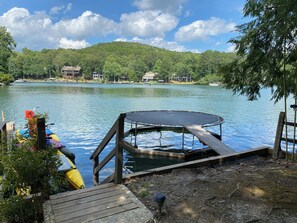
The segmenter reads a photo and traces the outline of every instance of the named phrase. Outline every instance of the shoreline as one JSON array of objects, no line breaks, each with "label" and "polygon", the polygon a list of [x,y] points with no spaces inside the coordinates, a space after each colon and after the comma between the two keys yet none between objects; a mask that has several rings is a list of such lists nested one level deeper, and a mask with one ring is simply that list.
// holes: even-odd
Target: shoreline
[{"label": "shoreline", "polygon": [[[182,82],[172,81],[168,83],[151,82],[130,82],[126,81],[112,82],[104,82],[93,80],[82,80],[62,79],[57,79],[53,81],[54,80],[42,79],[38,80],[34,79],[17,79],[22,81],[17,81],[17,80],[11,84],[18,83],[18,84],[25,83],[70,83],[89,84],[126,84],[145,85],[190,85],[209,86],[213,86],[209,84],[204,85],[200,84],[199,84],[196,82]],[[223,86],[223,84],[220,84],[216,86]]]}]

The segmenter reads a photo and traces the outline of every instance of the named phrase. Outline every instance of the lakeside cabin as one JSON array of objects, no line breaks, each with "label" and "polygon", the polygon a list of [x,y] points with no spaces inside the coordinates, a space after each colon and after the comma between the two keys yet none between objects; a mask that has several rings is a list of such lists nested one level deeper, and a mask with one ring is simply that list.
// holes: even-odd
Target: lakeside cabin
[{"label": "lakeside cabin", "polygon": [[93,80],[102,80],[103,78],[103,74],[102,74],[99,72],[93,72],[92,74]]},{"label": "lakeside cabin", "polygon": [[63,66],[61,70],[61,74],[63,78],[76,78],[82,76],[82,71],[80,66]]},{"label": "lakeside cabin", "polygon": [[151,72],[152,71],[145,73],[146,74],[142,77],[142,81],[144,82],[155,81],[156,79],[157,73]]}]

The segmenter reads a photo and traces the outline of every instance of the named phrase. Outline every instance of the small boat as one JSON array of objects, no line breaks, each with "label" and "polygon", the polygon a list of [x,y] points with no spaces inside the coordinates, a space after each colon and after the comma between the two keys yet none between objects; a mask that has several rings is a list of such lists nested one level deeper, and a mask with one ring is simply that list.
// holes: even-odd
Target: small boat
[{"label": "small boat", "polygon": [[16,82],[14,83],[19,83],[28,82],[26,80],[22,79],[18,79],[14,81]]},{"label": "small boat", "polygon": [[209,86],[219,86],[221,84],[217,83],[209,83]]}]

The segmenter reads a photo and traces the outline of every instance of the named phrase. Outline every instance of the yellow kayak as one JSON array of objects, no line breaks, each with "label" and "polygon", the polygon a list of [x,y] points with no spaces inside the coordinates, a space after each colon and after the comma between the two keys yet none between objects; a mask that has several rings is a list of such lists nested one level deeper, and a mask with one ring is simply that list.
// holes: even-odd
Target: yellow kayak
[{"label": "yellow kayak", "polygon": [[64,172],[67,180],[73,188],[74,189],[80,189],[85,188],[84,180],[83,179],[80,173],[76,167],[71,160],[58,150],[57,149],[57,154],[58,154],[62,162],[62,164],[59,168],[59,171]]},{"label": "yellow kayak", "polygon": [[[66,153],[68,152],[70,151],[65,151],[66,155],[58,149],[57,150],[57,154],[59,157],[61,161],[62,165],[59,167],[59,171],[65,173],[65,176],[70,185],[72,189],[80,189],[85,188],[85,184],[83,179],[79,171],[76,167],[74,163],[74,158],[75,158],[74,154],[69,154]],[[28,138],[28,134],[26,130],[17,130],[16,133],[16,137],[19,143],[23,142]],[[55,142],[59,143],[60,141],[57,135],[51,132],[50,136],[52,145],[54,145],[54,141]],[[24,188],[26,189],[18,189],[18,194],[24,194],[22,193],[28,194],[29,188]],[[73,155],[73,161],[71,161],[68,157],[72,158],[69,155]]]}]

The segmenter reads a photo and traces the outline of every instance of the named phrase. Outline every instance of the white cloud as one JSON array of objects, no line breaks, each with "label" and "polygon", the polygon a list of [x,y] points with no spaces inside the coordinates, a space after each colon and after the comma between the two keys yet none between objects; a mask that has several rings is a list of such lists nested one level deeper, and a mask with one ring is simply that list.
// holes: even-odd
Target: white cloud
[{"label": "white cloud", "polygon": [[49,14],[52,15],[58,14],[62,12],[65,13],[66,13],[71,10],[72,6],[72,3],[68,3],[66,7],[65,5],[59,6],[55,6],[51,8]]},{"label": "white cloud", "polygon": [[115,32],[115,30],[117,26],[117,24],[111,20],[105,18],[98,14],[94,13],[90,11],[87,11],[77,18],[69,20],[62,20],[54,25],[54,29],[58,32],[71,37],[81,38],[85,38],[90,35],[97,36],[104,36],[111,33]]},{"label": "white cloud", "polygon": [[49,13],[52,15],[58,14],[66,7],[63,5],[61,6],[55,6],[51,8]]},{"label": "white cloud", "polygon": [[172,14],[180,14],[182,8],[182,4],[188,1],[189,0],[134,0],[134,2],[133,4],[141,10],[158,10]]},{"label": "white cloud", "polygon": [[[111,34],[123,37],[156,38],[164,39],[163,38],[166,32],[170,31],[176,27],[178,23],[177,17],[160,11],[140,11],[129,14],[122,14],[119,24],[114,21],[97,14],[90,11],[86,11],[76,18],[70,19],[64,19],[54,23],[51,17],[44,12],[34,12],[32,15],[26,8],[13,8],[0,16],[0,25],[6,26],[17,43],[17,50],[27,47],[34,50],[39,50],[45,48],[55,48],[59,47],[76,48],[88,46],[87,39],[91,37],[98,38]],[[65,9],[65,7],[52,9],[52,13],[58,13]],[[152,44],[157,45],[156,41]],[[159,40],[159,45],[162,47]],[[171,43],[170,45],[175,45]]]},{"label": "white cloud", "polygon": [[188,25],[184,26],[180,28],[179,29],[175,35],[176,40],[179,41],[184,41],[201,40],[206,39],[211,36],[216,36],[220,34],[230,32],[235,30],[235,23],[229,22],[231,23],[227,23],[225,20],[214,17],[210,18],[212,19],[206,20],[198,20]]},{"label": "white cloud", "polygon": [[[84,12],[82,15],[74,19],[66,20],[61,20],[57,23],[53,23],[50,16],[49,16],[43,12],[36,12],[32,15],[26,8],[17,8],[15,7],[0,16],[0,26],[6,26],[9,31],[17,43],[17,49],[19,50],[25,47],[35,50],[39,50],[45,48],[56,48],[63,45],[67,46],[73,44],[71,47],[77,48],[78,46],[83,47],[87,45],[86,39],[91,36],[98,37],[106,35],[115,31],[117,24],[111,20],[105,18],[98,14],[93,13],[89,11]],[[75,41],[70,44],[70,42],[65,40]]]},{"label": "white cloud", "polygon": [[72,8],[72,3],[68,3],[64,11],[64,13],[65,13],[71,10]]},{"label": "white cloud", "polygon": [[78,41],[73,40],[65,38],[61,38],[59,42],[59,47],[67,49],[79,49],[84,48],[89,46],[89,43],[84,40]]},{"label": "white cloud", "polygon": [[134,13],[126,14],[122,14],[121,19],[120,17],[121,25],[120,23],[121,29],[121,35],[134,36],[145,37],[154,36],[163,37],[167,31],[169,31],[176,27],[178,23],[178,19],[174,16],[166,13],[162,13],[161,11],[139,11]]},{"label": "white cloud", "polygon": [[17,8],[15,7],[3,14],[0,18],[0,25],[6,26],[8,30],[11,34],[17,43],[19,49],[26,47],[30,48],[34,48],[39,45],[39,48],[49,47],[52,41],[49,39],[51,31],[52,24],[51,20],[47,15],[42,12],[37,12],[32,16],[27,9],[21,8]]}]

